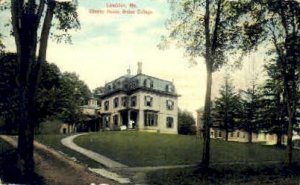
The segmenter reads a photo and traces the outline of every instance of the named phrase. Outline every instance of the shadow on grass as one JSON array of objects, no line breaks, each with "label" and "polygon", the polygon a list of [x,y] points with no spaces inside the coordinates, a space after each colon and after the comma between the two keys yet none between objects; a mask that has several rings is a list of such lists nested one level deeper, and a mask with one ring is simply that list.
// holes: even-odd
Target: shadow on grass
[{"label": "shadow on grass", "polygon": [[171,185],[175,184],[182,185],[197,185],[220,184],[271,184],[275,185],[288,184],[293,184],[298,185],[300,180],[300,165],[296,164],[288,167],[281,165],[267,165],[265,166],[261,165],[257,166],[253,165],[249,166],[241,165],[235,165],[218,167],[206,169],[199,167],[179,169],[173,169],[158,171],[149,172],[146,176],[147,184],[164,185]]},{"label": "shadow on grass", "polygon": [[[17,184],[21,183],[20,181],[21,177],[20,173],[17,167],[17,153],[15,149],[10,149],[0,153],[0,167],[1,165],[0,172],[0,177],[3,182],[8,184],[12,183],[13,184]],[[44,181],[43,177],[39,176],[38,174],[34,173],[33,176],[28,184],[36,185],[40,185],[45,184]]]}]

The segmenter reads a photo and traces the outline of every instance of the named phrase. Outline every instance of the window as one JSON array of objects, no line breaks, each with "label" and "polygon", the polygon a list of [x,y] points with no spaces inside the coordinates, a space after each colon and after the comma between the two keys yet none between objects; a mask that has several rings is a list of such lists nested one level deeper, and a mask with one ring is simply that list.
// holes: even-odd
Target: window
[{"label": "window", "polygon": [[109,101],[105,101],[104,104],[104,109],[106,112],[109,108]]},{"label": "window", "polygon": [[132,107],[136,106],[137,101],[137,97],[136,96],[132,96],[134,97],[131,97],[131,105]]},{"label": "window", "polygon": [[105,127],[109,127],[110,117],[111,116],[105,115],[103,118],[103,120]]},{"label": "window", "polygon": [[222,132],[220,130],[219,133],[218,137],[222,137]]},{"label": "window", "polygon": [[230,135],[230,137],[234,137],[234,132],[231,132]]},{"label": "window", "polygon": [[173,110],[174,108],[174,101],[170,100],[166,100],[166,106],[168,110]]},{"label": "window", "polygon": [[119,98],[117,97],[115,98],[114,99],[114,108],[117,108],[119,105]]},{"label": "window", "polygon": [[169,92],[169,85],[166,85],[165,87],[165,91],[168,92]]},{"label": "window", "polygon": [[113,118],[113,122],[115,126],[118,126],[118,115],[114,115]]},{"label": "window", "polygon": [[157,126],[158,115],[156,113],[152,112],[145,112],[144,119],[145,119],[144,121],[144,125],[147,126]]},{"label": "window", "polygon": [[154,84],[153,86],[153,81],[150,81],[150,88],[153,88]]},{"label": "window", "polygon": [[153,102],[153,98],[150,96],[145,96],[145,106],[152,107]]},{"label": "window", "polygon": [[167,117],[166,123],[166,127],[169,128],[173,128],[173,125],[174,121],[173,117]]},{"label": "window", "polygon": [[214,132],[210,132],[211,137],[215,136],[214,135]]},{"label": "window", "polygon": [[174,92],[174,88],[173,85],[169,85],[169,84],[165,86],[165,91],[168,92]]},{"label": "window", "polygon": [[153,88],[153,81],[150,79],[146,79],[143,81],[143,85],[144,87]]},{"label": "window", "polygon": [[237,137],[240,137],[240,132],[237,132]]},{"label": "window", "polygon": [[121,98],[122,105],[123,107],[127,107],[127,97],[125,96]]}]

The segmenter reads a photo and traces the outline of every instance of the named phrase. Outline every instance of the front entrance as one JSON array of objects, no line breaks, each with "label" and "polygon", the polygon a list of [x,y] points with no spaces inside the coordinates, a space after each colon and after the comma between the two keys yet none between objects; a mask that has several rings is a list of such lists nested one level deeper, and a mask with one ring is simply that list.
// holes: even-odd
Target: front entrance
[{"label": "front entrance", "polygon": [[121,115],[122,125],[126,126],[129,129],[135,129],[137,125],[137,118],[138,114],[137,111],[131,110],[125,110],[120,113]]}]

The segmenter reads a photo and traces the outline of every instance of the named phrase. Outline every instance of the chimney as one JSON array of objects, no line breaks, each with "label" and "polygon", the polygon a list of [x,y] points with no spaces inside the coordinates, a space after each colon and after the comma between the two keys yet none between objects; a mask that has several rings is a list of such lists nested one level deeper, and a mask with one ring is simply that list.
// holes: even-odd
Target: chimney
[{"label": "chimney", "polygon": [[127,75],[131,75],[131,70],[129,65],[129,68],[127,70]]},{"label": "chimney", "polygon": [[138,62],[138,65],[137,74],[141,74],[142,72],[142,62]]}]

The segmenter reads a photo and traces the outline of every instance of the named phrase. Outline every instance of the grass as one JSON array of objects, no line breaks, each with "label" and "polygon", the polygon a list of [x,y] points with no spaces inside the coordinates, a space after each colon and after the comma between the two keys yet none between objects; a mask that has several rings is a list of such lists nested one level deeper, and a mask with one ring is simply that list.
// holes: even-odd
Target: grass
[{"label": "grass", "polygon": [[[153,166],[172,165],[195,164],[201,160],[202,140],[194,136],[172,135],[137,132],[126,132],[111,132],[93,133],[75,138],[75,143],[83,147],[99,153],[130,166]],[[278,148],[271,146],[265,146],[258,144],[251,144],[228,142],[217,140],[211,140],[211,161],[214,163],[228,163],[241,162],[245,163],[252,162],[275,161],[284,161],[285,151],[283,148]],[[299,151],[294,151],[294,161],[300,161],[300,155]]]},{"label": "grass", "polygon": [[271,184],[275,185],[288,184],[293,184],[298,185],[300,180],[300,166],[284,167],[277,165],[262,165],[256,166],[246,167],[242,165],[237,165],[233,166],[228,166],[221,168],[220,167],[204,171],[196,168],[172,169],[148,172],[146,175],[146,179],[148,184],[162,185],[171,185],[175,184],[182,185],[188,185],[211,184]]},{"label": "grass", "polygon": [[48,134],[44,135],[36,135],[34,139],[41,143],[54,149],[57,151],[61,152],[67,156],[71,158],[74,158],[81,163],[87,165],[88,167],[95,168],[103,167],[102,165],[95,161],[79,153],[68,148],[61,144],[61,139],[64,139],[62,138],[67,137],[67,135],[57,134]]}]

